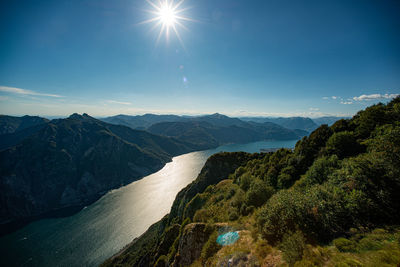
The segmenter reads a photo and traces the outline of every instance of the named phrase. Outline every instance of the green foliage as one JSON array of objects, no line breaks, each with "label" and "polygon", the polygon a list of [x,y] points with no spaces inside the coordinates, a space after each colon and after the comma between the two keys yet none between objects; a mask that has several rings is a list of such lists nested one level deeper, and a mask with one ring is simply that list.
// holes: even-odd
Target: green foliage
[{"label": "green foliage", "polygon": [[296,173],[296,169],[294,166],[290,165],[281,170],[279,177],[278,175],[278,180],[277,187],[282,189],[283,188],[288,188],[294,183],[297,178]]},{"label": "green foliage", "polygon": [[227,193],[225,195],[225,199],[228,200],[230,199],[235,195],[236,191],[234,188],[230,188],[232,189],[229,189]]},{"label": "green foliage", "polygon": [[[330,127],[323,125],[296,144],[295,150],[281,149],[273,153],[249,155],[245,154],[227,154],[212,159],[203,170],[196,181],[179,193],[170,215],[170,223],[182,217],[182,205],[186,206],[185,214],[194,214],[194,220],[210,223],[234,220],[234,224],[249,229],[254,240],[258,239],[254,250],[260,261],[276,249],[269,246],[280,244],[284,259],[291,265],[300,266],[322,266],[326,265],[339,266],[396,266],[400,261],[400,231],[391,229],[378,229],[368,233],[369,228],[398,224],[400,217],[400,148],[400,96],[388,104],[378,104],[358,113],[353,119],[339,121]],[[204,265],[217,252],[215,235],[207,246],[203,247],[202,260]],[[315,246],[315,244],[331,244],[332,240],[337,250],[330,246]],[[141,254],[152,253],[151,250],[142,250]],[[313,245],[305,244],[307,239],[312,241]],[[228,177],[232,180],[222,180]]]},{"label": "green foliage", "polygon": [[209,237],[208,241],[204,244],[203,249],[202,247],[201,257],[204,263],[208,258],[210,258],[211,257],[223,247],[217,243],[216,240],[217,240],[218,234],[217,232],[213,232]]},{"label": "green foliage", "polygon": [[326,144],[326,150],[328,154],[332,155],[336,155],[340,159],[358,154],[362,151],[362,147],[360,145],[357,141],[355,135],[351,132],[345,131],[343,132],[338,132],[333,134],[328,140]]},{"label": "green foliage", "polygon": [[353,131],[353,130],[349,123],[349,120],[343,119],[339,119],[341,120],[336,121],[331,127],[334,133],[348,131]]},{"label": "green foliage", "polygon": [[246,172],[247,173],[242,174],[239,178],[239,184],[241,189],[245,191],[247,191],[249,188],[251,184],[254,179],[251,174]]},{"label": "green foliage", "polygon": [[356,244],[355,242],[342,237],[334,240],[333,243],[338,250],[342,252],[355,252],[357,249]]},{"label": "green foliage", "polygon": [[232,221],[234,221],[238,219],[239,217],[239,215],[237,211],[235,210],[230,210],[229,214],[228,217],[229,215],[229,220]]},{"label": "green foliage", "polygon": [[383,125],[391,122],[390,110],[389,110],[381,103],[369,107],[364,110],[357,113],[354,117],[351,122],[355,127],[355,133],[357,137],[363,139],[369,137],[377,125],[378,126]]},{"label": "green foliage", "polygon": [[321,184],[327,180],[329,175],[336,169],[339,167],[339,163],[338,158],[336,155],[334,155],[330,157],[322,157],[315,160],[313,164],[308,170],[302,179],[304,180],[303,183],[308,186],[310,186],[316,184]]},{"label": "green foliage", "polygon": [[299,173],[303,173],[307,170],[309,166],[311,166],[315,158],[317,158],[321,149],[326,146],[326,142],[333,133],[333,131],[326,125],[322,125],[317,129],[311,133],[309,137],[305,137],[300,141],[296,144],[295,151],[295,156],[298,157],[298,163]]},{"label": "green foliage", "polygon": [[268,186],[262,181],[258,179],[254,179],[254,181],[252,182],[248,191],[246,194],[246,204],[249,206],[253,206],[258,207],[262,205],[274,194],[274,190],[272,187]]},{"label": "green foliage", "polygon": [[266,240],[261,239],[256,242],[256,248],[255,246],[256,253],[261,259],[265,258],[267,255],[271,253],[272,249],[272,248],[268,243]]},{"label": "green foliage", "polygon": [[244,216],[246,216],[253,212],[255,208],[254,206],[247,206],[246,202],[245,204],[244,202],[240,209],[240,214]]},{"label": "green foliage", "polygon": [[283,257],[285,261],[291,265],[292,265],[297,261],[301,260],[302,258],[306,243],[305,237],[301,231],[297,231],[293,233],[288,233],[284,235],[282,242],[280,246],[281,249],[283,253]]},{"label": "green foliage", "polygon": [[207,210],[208,209],[201,209],[197,210],[193,218],[193,222],[207,222],[208,218],[209,218],[209,214]]},{"label": "green foliage", "polygon": [[[200,209],[204,204],[206,200],[201,194],[197,194],[186,206],[184,212],[184,218],[193,218],[194,215],[196,211]],[[223,196],[221,196],[222,198],[223,200]]]},{"label": "green foliage", "polygon": [[281,190],[270,198],[268,202],[262,207],[257,216],[258,224],[261,229],[261,231],[268,241],[273,244],[281,240],[281,239],[285,233],[296,231],[296,224],[302,219],[302,215],[298,212],[303,205],[302,201],[304,200],[302,196],[303,195],[296,191]]},{"label": "green foliage", "polygon": [[241,190],[239,190],[234,196],[231,200],[231,206],[235,207],[236,208],[240,208],[243,204],[245,201],[245,193]]},{"label": "green foliage", "polygon": [[163,255],[161,255],[157,260],[154,266],[157,267],[164,267],[169,266],[168,261],[168,260],[167,256]]}]

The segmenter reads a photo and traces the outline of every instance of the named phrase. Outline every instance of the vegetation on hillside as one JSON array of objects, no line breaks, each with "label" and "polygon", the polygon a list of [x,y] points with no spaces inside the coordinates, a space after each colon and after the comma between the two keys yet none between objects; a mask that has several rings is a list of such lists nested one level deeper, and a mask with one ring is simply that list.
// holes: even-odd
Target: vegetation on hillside
[{"label": "vegetation on hillside", "polygon": [[[281,149],[273,153],[258,154],[234,153],[221,153],[210,158],[197,179],[179,193],[168,216],[151,229],[154,234],[152,239],[139,239],[143,245],[138,248],[138,241],[119,255],[105,262],[103,266],[151,266],[157,262],[157,266],[180,266],[179,261],[188,252],[178,244],[185,238],[183,229],[189,222],[204,224],[211,229],[234,229],[240,232],[240,240],[233,245],[222,247],[212,247],[213,231],[209,231],[210,240],[202,243],[204,249],[192,262],[192,266],[226,266],[232,262],[236,265],[253,266],[396,266],[400,263],[400,155],[400,96],[386,104],[377,104],[357,113],[352,119],[340,120],[331,126],[323,125],[297,143],[294,150]],[[167,253],[160,254],[160,246],[167,243],[171,245]],[[179,230],[169,235],[172,226]]]}]

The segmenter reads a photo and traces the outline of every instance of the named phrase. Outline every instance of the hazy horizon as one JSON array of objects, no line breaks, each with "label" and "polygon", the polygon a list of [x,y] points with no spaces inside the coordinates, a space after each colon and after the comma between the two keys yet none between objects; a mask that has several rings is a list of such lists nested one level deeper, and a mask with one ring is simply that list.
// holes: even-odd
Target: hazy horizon
[{"label": "hazy horizon", "polygon": [[355,114],[348,116],[325,115],[317,116],[308,116],[284,114],[282,115],[254,115],[256,114],[248,115],[234,115],[226,114],[218,112],[204,113],[183,114],[165,113],[149,113],[127,114],[121,114],[103,115],[99,116],[95,115],[85,112],[74,112],[64,115],[50,115],[42,114],[44,115],[34,114],[4,114],[0,113],[1,116],[12,116],[16,117],[29,116],[36,116],[45,118],[50,119],[58,119],[67,118],[73,114],[77,114],[81,115],[86,114],[94,118],[100,119],[109,117],[120,116],[132,116],[157,115],[164,116],[162,115],[168,116],[168,115],[184,117],[196,117],[207,116],[217,114],[223,115],[227,116],[231,118],[240,118],[238,119],[247,118],[292,118],[297,117],[315,119],[325,117],[335,117],[340,118],[347,117],[351,117]]}]

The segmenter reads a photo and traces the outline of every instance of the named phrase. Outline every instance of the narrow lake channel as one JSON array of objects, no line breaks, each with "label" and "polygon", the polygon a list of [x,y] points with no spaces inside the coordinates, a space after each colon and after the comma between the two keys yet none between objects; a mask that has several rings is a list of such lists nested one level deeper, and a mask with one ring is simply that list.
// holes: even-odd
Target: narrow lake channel
[{"label": "narrow lake channel", "polygon": [[74,215],[69,217],[49,219],[43,219],[32,223],[17,231],[0,238],[0,248],[2,255],[0,259],[0,266],[40,266],[44,267],[51,266],[96,266],[117,252],[134,239],[146,231],[148,227],[159,220],[169,212],[176,195],[184,187],[195,179],[209,156],[222,151],[231,152],[235,151],[258,152],[263,148],[275,148],[282,147],[293,148],[297,140],[288,141],[265,141],[246,144],[235,144],[222,146],[215,149],[190,153],[175,157],[159,171],[131,184],[109,192],[97,201]]}]

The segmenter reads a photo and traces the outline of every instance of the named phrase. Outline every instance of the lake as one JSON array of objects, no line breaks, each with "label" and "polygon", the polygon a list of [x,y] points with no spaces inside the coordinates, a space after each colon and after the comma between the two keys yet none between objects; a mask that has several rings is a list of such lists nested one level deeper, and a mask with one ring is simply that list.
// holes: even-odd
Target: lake
[{"label": "lake", "polygon": [[289,141],[265,141],[246,144],[234,144],[222,146],[215,149],[190,153],[175,157],[159,171],[121,188],[110,191],[97,201],[70,217],[47,219],[43,219],[32,223],[17,231],[0,238],[0,266],[96,266],[119,251],[136,237],[144,233],[148,227],[168,214],[177,193],[196,178],[208,157],[221,151],[232,152],[236,151],[259,152],[261,148],[273,148],[282,147],[293,148],[297,140]]}]

